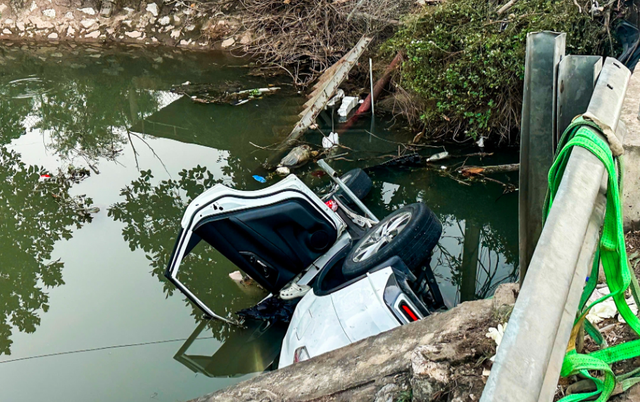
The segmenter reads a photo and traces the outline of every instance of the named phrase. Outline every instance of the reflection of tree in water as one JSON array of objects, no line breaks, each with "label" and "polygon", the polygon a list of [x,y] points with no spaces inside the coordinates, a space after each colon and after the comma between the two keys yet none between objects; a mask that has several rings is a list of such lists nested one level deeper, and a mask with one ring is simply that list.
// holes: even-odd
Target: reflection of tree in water
[{"label": "reflection of tree in water", "polygon": [[[142,171],[140,177],[122,190],[121,195],[126,199],[110,207],[108,213],[113,219],[124,223],[123,236],[132,250],[142,249],[150,261],[152,275],[164,283],[164,292],[168,295],[172,295],[175,289],[171,283],[166,281],[163,274],[168,262],[180,228],[180,220],[189,202],[206,190],[220,182],[204,167],[199,167],[181,171],[177,180],[164,180],[157,184],[152,184],[153,177],[150,171]],[[227,276],[228,272],[237,269],[229,264],[225,265],[226,260],[220,254],[202,241],[182,262],[179,274],[180,281],[216,312],[229,315],[247,306],[247,296],[240,291]],[[228,334],[229,326],[216,323],[211,326],[215,336],[223,340]],[[192,304],[192,314],[197,321],[201,321],[203,317],[199,309]]]},{"label": "reflection of tree in water", "polygon": [[442,218],[443,226],[451,227],[446,232],[451,233],[460,232],[460,236],[445,234],[442,238],[449,238],[457,241],[461,251],[457,256],[440,244],[437,249],[435,266],[447,267],[451,273],[450,282],[458,288],[458,301],[465,301],[490,297],[499,284],[517,280],[518,272],[517,257],[510,248],[506,246],[507,242],[503,235],[493,228],[489,224],[479,225],[471,220],[466,220],[464,226],[454,217],[450,216]]},{"label": "reflection of tree in water", "polygon": [[28,166],[21,162],[19,154],[0,146],[0,240],[0,261],[3,261],[0,277],[0,354],[10,354],[12,325],[20,331],[30,333],[35,331],[40,322],[39,311],[48,311],[48,295],[44,289],[64,285],[62,274],[63,261],[49,261],[56,240],[71,238],[73,226],[79,228],[91,219],[85,208],[91,204],[91,200],[80,197],[71,197],[68,193],[71,184],[63,177],[54,176],[47,181],[39,181],[40,175],[46,173],[42,167]]},{"label": "reflection of tree in water", "polygon": [[[145,89],[158,85],[158,76],[140,80],[130,74],[110,75],[107,67],[114,63],[119,67],[119,63],[112,60],[96,61],[85,54],[73,55],[67,50],[64,59],[58,59],[58,66],[53,61],[57,58],[41,59],[43,53],[48,56],[46,47],[40,55],[40,49],[33,52],[27,51],[12,52],[14,68],[5,65],[0,93],[3,99],[0,103],[1,115],[0,122],[15,128],[7,130],[14,136],[4,136],[4,140],[16,138],[23,133],[25,124],[34,128],[48,131],[50,135],[47,146],[59,156],[66,159],[81,158],[93,166],[99,158],[114,160],[121,151],[125,142],[129,140],[126,135],[126,128],[158,109],[160,93]],[[75,64],[89,61],[102,65],[98,68],[98,64],[90,66]],[[61,51],[52,47],[48,52],[52,53]]]},{"label": "reflection of tree in water", "polygon": [[92,76],[90,77],[77,77],[72,81],[58,80],[53,83],[55,89],[38,97],[39,106],[33,112],[41,119],[34,128],[50,131],[50,147],[61,157],[69,159],[80,157],[89,162],[102,158],[113,161],[121,151],[123,145],[127,140],[122,129],[131,125],[129,110],[125,110],[124,106],[129,106],[129,92],[136,98],[137,107],[148,111],[157,109],[157,96],[149,92],[129,88],[129,83],[111,79],[111,82],[102,82],[104,78]]}]

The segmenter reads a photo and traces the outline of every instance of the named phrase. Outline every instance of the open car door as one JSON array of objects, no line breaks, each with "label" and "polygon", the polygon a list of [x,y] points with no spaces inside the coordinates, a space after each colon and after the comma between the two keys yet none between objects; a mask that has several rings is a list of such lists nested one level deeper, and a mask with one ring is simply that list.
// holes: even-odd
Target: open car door
[{"label": "open car door", "polygon": [[227,321],[231,321],[214,313],[177,279],[181,262],[198,243],[203,240],[212,246],[269,292],[276,293],[329,249],[336,241],[345,229],[345,223],[295,176],[291,175],[283,180],[267,188],[255,191],[240,191],[219,184],[206,191],[191,202],[182,219],[180,232],[166,271],[165,276],[193,302],[209,315]]}]

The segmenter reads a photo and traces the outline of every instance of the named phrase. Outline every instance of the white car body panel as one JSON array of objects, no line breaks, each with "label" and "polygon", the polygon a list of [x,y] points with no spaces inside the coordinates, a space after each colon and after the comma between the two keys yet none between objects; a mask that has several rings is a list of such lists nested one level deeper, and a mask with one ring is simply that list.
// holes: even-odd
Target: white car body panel
[{"label": "white car body panel", "polygon": [[305,346],[310,357],[314,357],[402,325],[382,300],[386,283],[393,271],[390,266],[369,274],[360,280],[330,294],[323,296],[317,296],[312,290],[304,296],[297,306],[292,318],[290,326],[284,339],[279,364],[280,369],[293,363],[295,351],[299,348]]},{"label": "white car body panel", "polygon": [[328,217],[338,232],[338,237],[347,227],[340,217],[333,211],[295,175],[290,175],[277,183],[263,189],[252,191],[237,190],[218,184],[207,190],[194,199],[188,206],[181,222],[182,229],[190,229],[189,224],[206,217],[241,210],[267,206],[290,198],[306,198],[324,215]]},{"label": "white car body panel", "polygon": [[[278,203],[284,200],[299,198],[310,202],[312,206],[318,210],[337,231],[337,238],[336,242],[329,251],[317,259],[318,264],[325,264],[328,259],[349,243],[351,238],[346,231],[346,223],[333,211],[295,175],[290,175],[277,183],[263,189],[252,191],[237,190],[218,184],[207,190],[194,199],[188,206],[181,221],[181,226],[184,232],[180,240],[181,246],[176,249],[167,271],[171,280],[183,293],[206,313],[223,321],[236,324],[236,322],[217,314],[201,301],[177,279],[181,263],[187,250],[191,236],[195,227],[204,219],[211,216],[226,214],[230,212],[262,207]],[[309,283],[321,269],[325,265],[319,266],[315,262],[308,267],[303,272],[301,284]]]}]

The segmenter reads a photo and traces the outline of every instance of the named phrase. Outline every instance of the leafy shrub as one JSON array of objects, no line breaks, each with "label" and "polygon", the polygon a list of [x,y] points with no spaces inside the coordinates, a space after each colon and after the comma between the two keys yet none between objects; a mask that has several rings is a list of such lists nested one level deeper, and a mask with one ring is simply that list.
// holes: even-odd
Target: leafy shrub
[{"label": "leafy shrub", "polygon": [[585,9],[580,10],[571,0],[537,0],[519,1],[501,16],[497,14],[498,4],[484,0],[449,0],[435,7],[425,7],[420,14],[409,21],[382,47],[389,55],[403,49],[407,57],[402,69],[400,85],[412,92],[424,106],[420,118],[431,138],[462,139],[484,137],[497,142],[513,140],[518,131],[520,121],[526,39],[527,33],[548,30],[567,33],[567,54],[604,54],[613,50],[604,25],[590,16]]}]

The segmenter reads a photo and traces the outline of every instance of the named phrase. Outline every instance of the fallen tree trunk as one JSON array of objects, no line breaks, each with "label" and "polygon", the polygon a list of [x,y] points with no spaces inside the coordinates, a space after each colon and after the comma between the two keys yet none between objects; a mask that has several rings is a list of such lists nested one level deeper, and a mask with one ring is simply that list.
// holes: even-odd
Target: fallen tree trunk
[{"label": "fallen tree trunk", "polygon": [[428,401],[439,400],[443,396],[456,400],[469,400],[469,394],[480,396],[486,380],[482,373],[488,371],[490,364],[488,357],[495,353],[495,342],[486,336],[488,329],[503,321],[515,302],[519,286],[507,283],[498,287],[492,300],[481,300],[463,303],[445,313],[436,313],[417,322],[411,323],[276,371],[268,372],[222,390],[192,400],[191,402],[298,401],[314,402],[327,401],[341,402],[354,401],[399,400],[403,394],[413,395],[413,400]]},{"label": "fallen tree trunk", "polygon": [[459,169],[458,172],[465,176],[469,176],[481,174],[490,174],[499,173],[514,172],[519,170],[519,162],[514,164],[510,164],[487,166],[466,166]]}]

